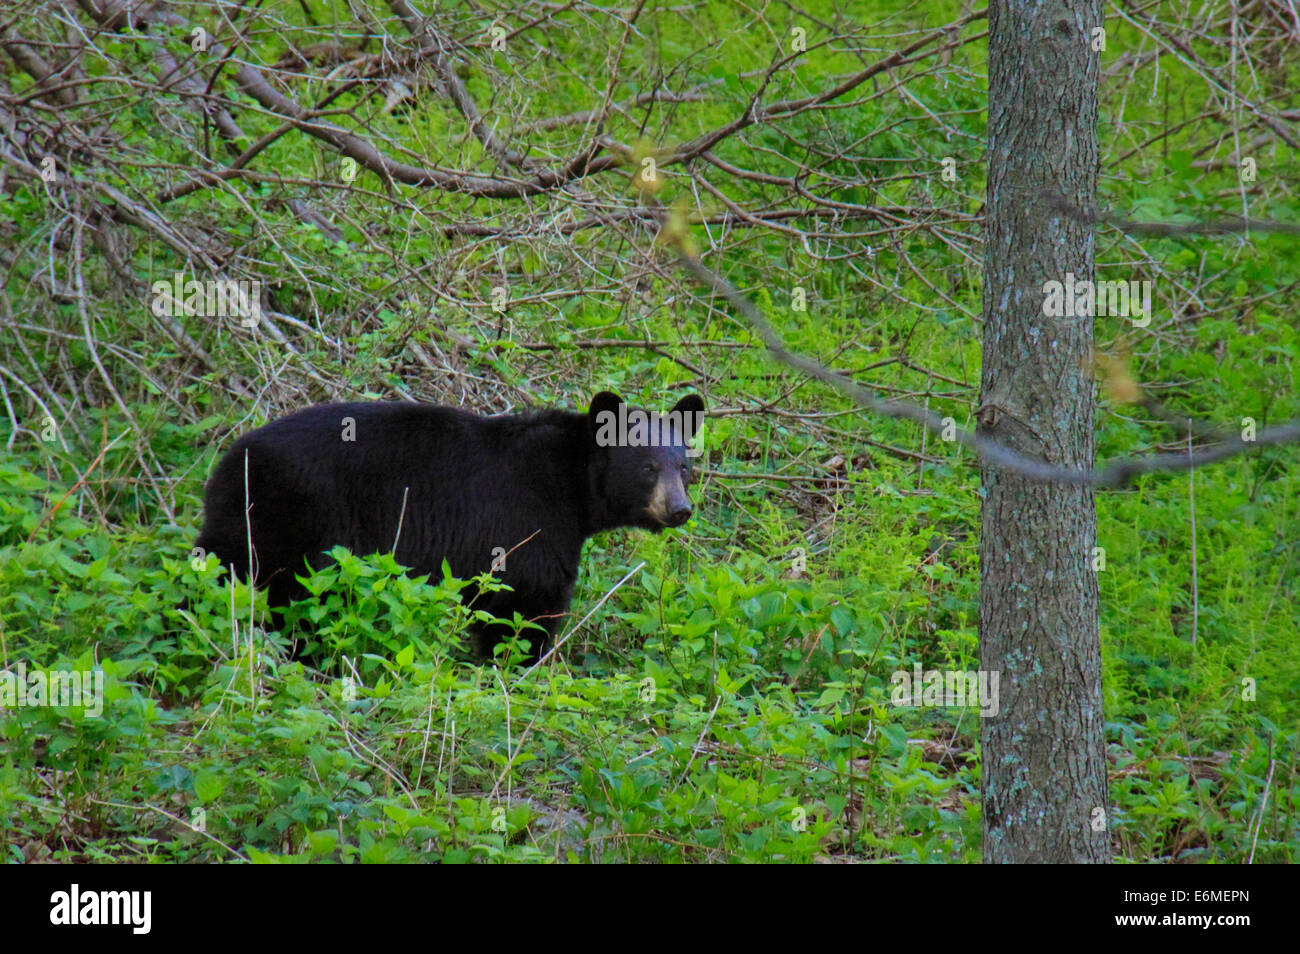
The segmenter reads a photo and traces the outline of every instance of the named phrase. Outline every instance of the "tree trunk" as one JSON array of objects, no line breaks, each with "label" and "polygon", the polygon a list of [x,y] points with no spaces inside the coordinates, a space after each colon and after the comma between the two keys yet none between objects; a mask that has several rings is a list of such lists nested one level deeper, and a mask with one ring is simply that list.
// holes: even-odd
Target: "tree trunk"
[{"label": "tree trunk", "polygon": [[[1065,218],[1043,195],[1057,193],[1080,209],[1094,206],[1098,166],[1098,53],[1092,50],[1092,29],[1103,24],[1100,0],[993,0],[990,6],[988,134],[983,362],[979,426],[988,436],[1022,453],[1064,466],[1093,467],[1095,402],[1091,370],[1093,317],[1045,317],[1044,282],[1093,279],[1094,240],[1091,226]],[[999,712],[982,721],[984,858],[986,862],[1107,862],[1111,858],[1100,665],[1097,580],[1092,567],[1097,529],[1093,489],[1033,482],[985,462],[982,466],[980,649],[983,668],[999,673]]]}]

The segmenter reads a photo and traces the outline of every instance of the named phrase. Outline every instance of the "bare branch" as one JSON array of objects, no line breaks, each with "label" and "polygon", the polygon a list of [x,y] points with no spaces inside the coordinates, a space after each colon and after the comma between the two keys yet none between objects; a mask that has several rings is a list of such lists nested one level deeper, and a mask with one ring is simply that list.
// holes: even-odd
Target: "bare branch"
[{"label": "bare branch", "polygon": [[504,164],[518,167],[526,165],[526,157],[521,153],[507,149],[487,126],[476,105],[445,54],[449,44],[434,29],[429,20],[421,18],[405,0],[387,0],[389,6],[398,16],[424,52],[431,56],[434,67],[449,96],[487,152]]},{"label": "bare branch", "polygon": [[[665,158],[661,164],[684,162],[701,155],[714,147],[717,143],[754,124],[786,117],[835,100],[875,76],[911,62],[911,58],[931,44],[950,35],[957,29],[973,21],[986,18],[989,9],[982,8],[929,33],[916,42],[887,56],[830,88],[815,95],[796,100],[781,101],[765,107],[758,107],[757,99],[773,73],[795,56],[789,56],[773,63],[762,85],[751,101],[751,106],[740,116],[723,126],[702,135],[676,149],[670,157]],[[922,59],[971,41],[976,37],[954,40],[934,52],[921,54]]]},{"label": "bare branch", "polygon": [[1238,217],[1182,223],[1149,223],[1127,220],[1112,214],[1080,209],[1058,194],[1044,192],[1043,196],[1052,207],[1078,222],[1086,224],[1106,223],[1132,235],[1162,236],[1249,232],[1271,232],[1291,234],[1300,234],[1300,224]]},{"label": "bare branch", "polygon": [[[338,126],[318,119],[308,110],[275,89],[256,67],[233,59],[225,46],[214,39],[208,47],[215,59],[229,59],[235,66],[233,74],[238,87],[276,117],[287,121],[301,131],[328,144],[386,180],[405,184],[437,188],[478,197],[497,198],[521,198],[550,191],[577,179],[621,165],[623,159],[613,156],[597,157],[604,147],[597,142],[558,168],[538,173],[528,179],[513,179],[473,175],[408,164],[385,156],[369,142]],[[189,30],[189,22],[178,15],[154,6],[143,12],[135,11],[134,23],[140,28],[154,22]],[[95,12],[105,26],[126,19],[130,14],[121,0],[105,0]]]},{"label": "bare branch", "polygon": [[1022,456],[979,433],[947,425],[937,413],[903,402],[881,400],[851,379],[828,369],[808,357],[791,352],[774,329],[752,304],[732,285],[692,256],[682,255],[682,264],[695,278],[731,303],[758,332],[769,350],[777,360],[839,390],[867,409],[886,416],[911,420],[941,435],[947,429],[956,442],[973,449],[992,462],[1034,480],[1101,487],[1122,487],[1139,474],[1161,471],[1177,471],[1210,463],[1262,446],[1300,441],[1300,420],[1261,430],[1252,442],[1220,434],[1224,443],[1189,454],[1168,454],[1114,461],[1099,470],[1088,471],[1062,467]]}]

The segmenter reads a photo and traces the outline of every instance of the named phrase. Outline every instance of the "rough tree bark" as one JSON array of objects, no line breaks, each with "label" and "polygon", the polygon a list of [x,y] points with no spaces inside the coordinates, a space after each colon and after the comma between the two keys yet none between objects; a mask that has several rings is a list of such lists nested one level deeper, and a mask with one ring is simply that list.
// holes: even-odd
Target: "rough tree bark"
[{"label": "rough tree bark", "polygon": [[[1094,318],[1048,318],[1043,313],[1044,281],[1093,278],[1093,228],[1062,216],[1043,195],[1055,191],[1080,209],[1094,206],[1098,167],[1098,59],[1090,32],[1103,24],[1100,0],[993,0],[990,6],[988,139],[983,361],[979,427],[989,436],[1021,453],[1063,466],[1093,466],[1095,405],[1090,361]],[[1000,672],[1000,712],[982,722],[984,853],[985,862],[1105,862],[1110,860],[1100,666],[1097,581],[1092,565],[1097,528],[1092,488],[1031,481],[984,461],[982,467],[980,649],[983,668]]]}]

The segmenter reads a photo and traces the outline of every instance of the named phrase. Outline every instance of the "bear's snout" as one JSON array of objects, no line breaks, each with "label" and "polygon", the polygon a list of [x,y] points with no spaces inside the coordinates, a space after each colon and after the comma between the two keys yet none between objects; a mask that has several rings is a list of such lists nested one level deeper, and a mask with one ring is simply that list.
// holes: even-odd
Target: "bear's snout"
[{"label": "bear's snout", "polygon": [[690,517],[692,513],[692,508],[688,505],[683,505],[672,511],[664,520],[665,525],[671,527],[678,527],[685,523]]},{"label": "bear's snout", "polygon": [[681,479],[666,475],[657,482],[647,510],[648,516],[661,527],[678,527],[685,523],[692,515],[692,506]]}]

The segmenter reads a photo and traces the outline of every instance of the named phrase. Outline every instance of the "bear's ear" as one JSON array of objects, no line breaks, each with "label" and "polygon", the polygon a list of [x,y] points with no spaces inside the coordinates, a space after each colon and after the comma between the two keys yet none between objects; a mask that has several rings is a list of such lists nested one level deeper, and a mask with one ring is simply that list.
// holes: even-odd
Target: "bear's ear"
[{"label": "bear's ear", "polygon": [[681,412],[694,414],[703,412],[704,408],[704,403],[701,397],[697,394],[690,394],[680,399],[672,409],[675,412]]},{"label": "bear's ear", "polygon": [[592,398],[588,414],[588,424],[589,432],[596,446],[604,448],[615,446],[618,442],[619,408],[623,403],[622,398],[612,392],[602,391]]},{"label": "bear's ear", "polygon": [[[592,398],[588,414],[590,426],[594,429],[599,429],[604,422],[609,421],[615,427],[618,414],[618,408],[623,402],[622,398],[613,392],[601,391]],[[600,418],[606,411],[615,415],[613,420]]]}]

